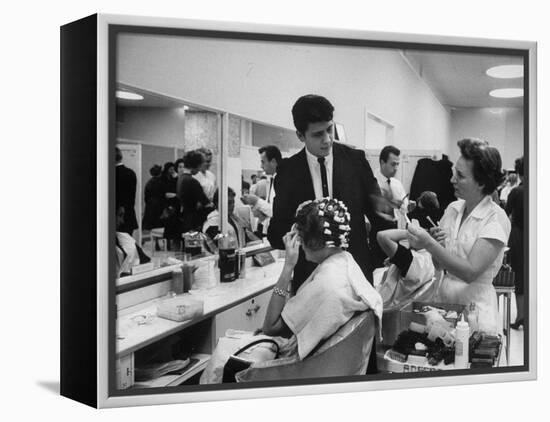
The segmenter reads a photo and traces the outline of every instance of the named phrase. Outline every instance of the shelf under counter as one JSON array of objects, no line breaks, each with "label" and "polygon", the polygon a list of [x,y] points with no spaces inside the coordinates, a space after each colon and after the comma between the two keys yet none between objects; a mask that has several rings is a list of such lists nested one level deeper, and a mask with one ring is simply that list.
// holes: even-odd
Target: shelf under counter
[{"label": "shelf under counter", "polygon": [[237,305],[270,289],[275,285],[284,264],[284,260],[280,259],[265,267],[251,267],[247,269],[246,278],[227,283],[221,283],[212,289],[202,290],[193,290],[189,293],[192,297],[203,300],[204,306],[203,315],[192,320],[177,322],[157,317],[157,305],[164,297],[151,300],[120,311],[117,320],[117,332],[116,351],[117,357],[125,356],[172,334],[178,332]]},{"label": "shelf under counter", "polygon": [[190,363],[190,368],[184,368],[182,374],[169,374],[150,380],[137,382],[133,385],[132,389],[147,388],[170,387],[179,385],[196,375],[204,369],[212,356],[208,354],[194,354],[190,356],[198,361]]}]

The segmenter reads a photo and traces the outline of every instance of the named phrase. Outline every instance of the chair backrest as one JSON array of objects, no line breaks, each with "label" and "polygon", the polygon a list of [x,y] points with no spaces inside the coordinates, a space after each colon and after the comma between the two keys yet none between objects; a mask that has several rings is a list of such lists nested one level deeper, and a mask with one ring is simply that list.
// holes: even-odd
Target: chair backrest
[{"label": "chair backrest", "polygon": [[297,357],[286,358],[253,364],[247,369],[236,374],[237,382],[254,381],[266,381],[326,377],[360,375],[365,374],[377,327],[374,313],[369,310],[356,315],[328,339],[311,355],[300,361]]}]

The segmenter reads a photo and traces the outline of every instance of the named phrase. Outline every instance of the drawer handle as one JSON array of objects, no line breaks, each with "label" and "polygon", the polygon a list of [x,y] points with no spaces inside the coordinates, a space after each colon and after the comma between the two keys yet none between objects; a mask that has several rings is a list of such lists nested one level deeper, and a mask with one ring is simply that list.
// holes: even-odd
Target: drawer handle
[{"label": "drawer handle", "polygon": [[248,309],[246,312],[246,316],[251,316],[252,314],[252,309]]},{"label": "drawer handle", "polygon": [[254,312],[256,313],[260,310],[261,306],[257,304],[256,305],[254,308]]}]

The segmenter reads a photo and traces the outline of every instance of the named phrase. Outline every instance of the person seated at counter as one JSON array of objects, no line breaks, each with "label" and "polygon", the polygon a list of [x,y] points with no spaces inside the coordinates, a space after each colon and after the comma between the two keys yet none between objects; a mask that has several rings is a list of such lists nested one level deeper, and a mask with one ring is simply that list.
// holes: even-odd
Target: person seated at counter
[{"label": "person seated at counter", "polygon": [[377,233],[377,241],[383,252],[388,256],[389,266],[381,283],[377,288],[384,301],[384,310],[402,306],[412,299],[419,300],[432,297],[434,284],[428,285],[433,279],[435,271],[431,255],[424,249],[418,250],[414,247],[408,248],[402,244],[407,238],[408,232],[404,229],[388,229]]},{"label": "person seated at counter", "polygon": [[440,206],[436,192],[428,191],[423,191],[417,199],[417,205],[412,211],[407,214],[410,220],[416,219],[422,228],[427,229],[437,224],[442,215],[442,211],[440,211]]},{"label": "person seated at counter", "polygon": [[[253,234],[250,223],[241,218],[235,214],[235,192],[232,188],[228,187],[228,221],[229,223],[228,234],[236,239],[239,248],[246,246],[247,242],[258,240],[260,239]],[[221,233],[220,229],[219,200],[219,192],[217,188],[213,196],[213,202],[215,209],[209,213],[202,227],[202,232],[210,237],[216,243],[216,236]]]},{"label": "person seated at counter", "polygon": [[152,261],[143,251],[134,238],[127,233],[119,230],[124,226],[124,217],[125,213],[123,205],[119,205],[116,209],[116,235],[115,244],[116,258],[115,265],[117,278],[131,274],[131,268],[137,265]]},{"label": "person seated at counter", "polygon": [[[285,261],[283,269],[275,286],[267,309],[262,331],[264,335],[271,336],[279,344],[280,358],[297,356],[301,360],[309,356],[323,340],[327,339],[349,320],[358,311],[372,309],[378,318],[382,318],[382,299],[366,278],[351,254],[346,251],[348,244],[350,216],[344,204],[336,199],[325,198],[305,202],[298,207],[294,226],[283,238],[285,249]],[[300,246],[304,250],[306,259],[319,264],[292,297],[290,286],[293,271],[298,259]],[[201,379],[201,383],[215,382],[212,378],[213,368],[207,368]]]}]

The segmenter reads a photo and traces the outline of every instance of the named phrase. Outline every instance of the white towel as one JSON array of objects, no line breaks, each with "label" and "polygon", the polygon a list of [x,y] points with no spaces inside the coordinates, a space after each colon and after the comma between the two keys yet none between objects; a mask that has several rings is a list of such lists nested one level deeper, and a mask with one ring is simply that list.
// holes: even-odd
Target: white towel
[{"label": "white towel", "polygon": [[350,319],[355,312],[372,309],[380,321],[382,314],[382,299],[379,293],[372,287],[349,252],[343,252],[332,255],[320,264],[298,290],[297,294],[288,301],[283,310],[282,317],[297,338],[298,342],[298,353],[301,360],[305,357],[323,340],[329,337]]}]

